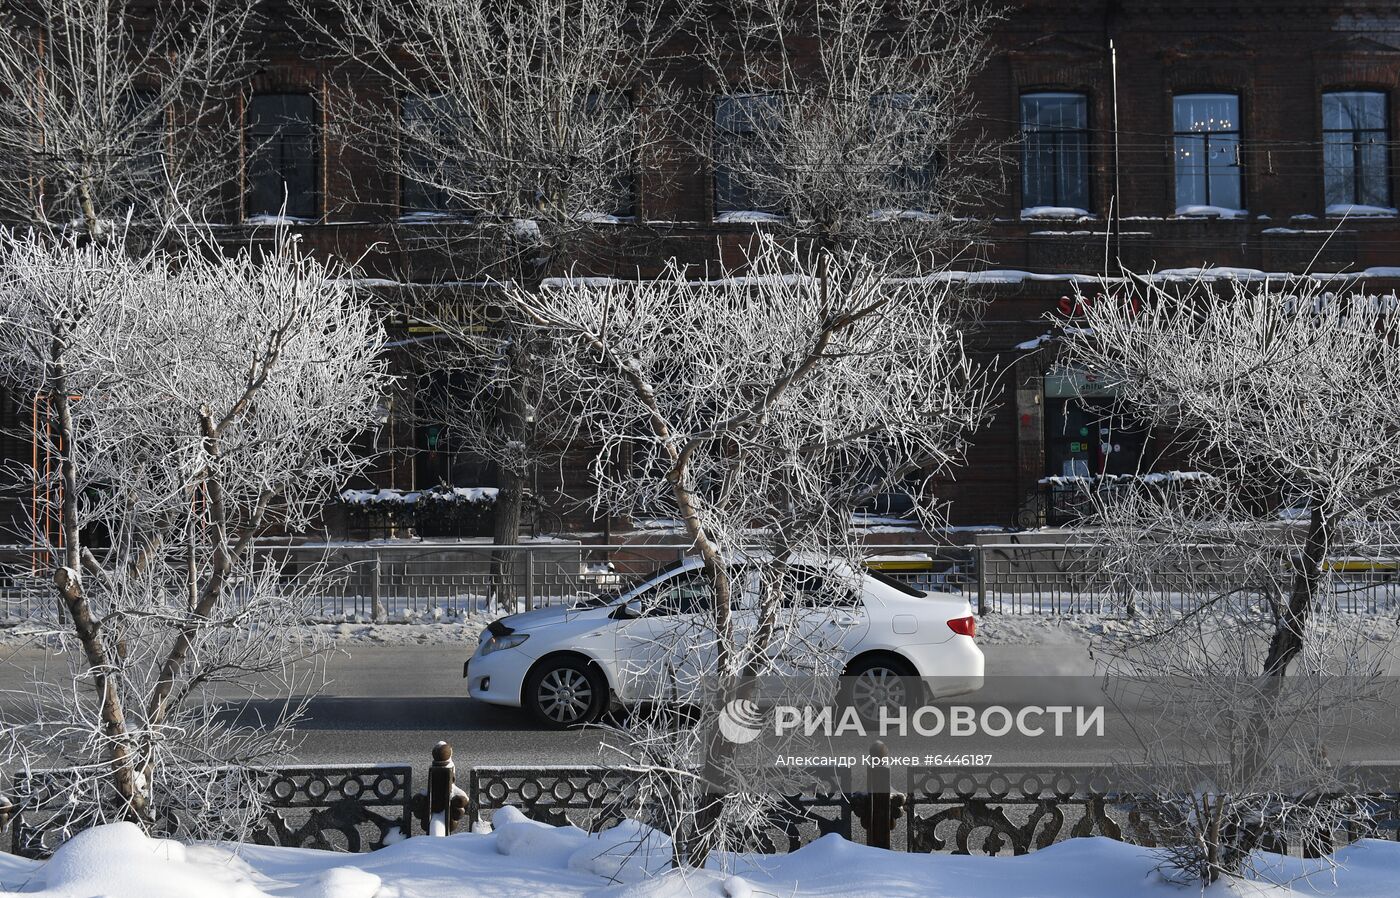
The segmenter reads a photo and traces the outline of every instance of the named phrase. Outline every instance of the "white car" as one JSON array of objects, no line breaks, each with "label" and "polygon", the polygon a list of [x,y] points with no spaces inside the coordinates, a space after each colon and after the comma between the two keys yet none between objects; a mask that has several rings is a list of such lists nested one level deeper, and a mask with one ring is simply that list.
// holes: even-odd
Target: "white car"
[{"label": "white car", "polygon": [[[565,727],[593,722],[615,705],[631,706],[673,694],[680,666],[703,672],[706,659],[704,628],[710,618],[709,585],[698,560],[690,560],[616,592],[570,607],[549,607],[506,617],[490,623],[463,671],[471,698],[494,704],[526,708],[545,726]],[[878,572],[860,571],[860,590],[844,589],[845,599],[833,602],[828,592],[816,626],[829,628],[830,645],[842,653],[855,700],[885,703],[902,694],[905,677],[925,677],[927,697],[938,698],[977,690],[982,684],[985,657],[975,642],[976,620],[969,602],[959,595],[920,591]],[[824,590],[830,575],[819,566],[795,569],[798,592]],[[757,593],[757,574],[750,570],[741,577],[735,603],[737,624]],[[836,582],[855,584],[854,575]]]}]

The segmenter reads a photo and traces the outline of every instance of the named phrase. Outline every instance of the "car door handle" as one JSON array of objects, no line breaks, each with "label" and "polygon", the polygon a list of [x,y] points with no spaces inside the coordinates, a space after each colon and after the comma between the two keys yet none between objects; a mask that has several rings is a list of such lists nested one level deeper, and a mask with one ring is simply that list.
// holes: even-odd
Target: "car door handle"
[{"label": "car door handle", "polygon": [[854,626],[861,623],[861,619],[857,616],[846,614],[842,614],[827,622],[831,625],[850,626]]}]

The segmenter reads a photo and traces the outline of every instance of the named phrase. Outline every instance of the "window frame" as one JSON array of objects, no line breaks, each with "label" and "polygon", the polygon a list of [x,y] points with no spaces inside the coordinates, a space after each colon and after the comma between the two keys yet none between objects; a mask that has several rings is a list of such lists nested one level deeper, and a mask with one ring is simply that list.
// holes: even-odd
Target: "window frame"
[{"label": "window frame", "polygon": [[[398,202],[399,216],[424,215],[448,217],[454,213],[452,196],[445,188],[433,186],[408,176],[406,157],[416,152],[405,144],[405,123],[409,117],[409,105],[417,105],[426,109],[432,107],[433,103],[445,99],[445,95],[427,96],[402,92],[398,99],[398,138],[396,148],[398,171]],[[435,199],[423,204],[410,203],[410,191],[418,190],[425,196],[433,194]]]},{"label": "window frame", "polygon": [[[1021,209],[1041,206],[1081,208],[1088,212],[1093,212],[1092,143],[1092,113],[1091,94],[1086,90],[1054,89],[1023,90],[1018,97],[1019,127],[1022,145],[1021,162]],[[1039,97],[1079,98],[1083,103],[1084,122],[1081,128],[1036,128],[1033,132],[1027,127],[1026,100]],[[1053,135],[1054,169],[1051,181],[1053,202],[1032,202],[1029,196],[1027,179],[1031,171],[1030,160],[1031,150],[1029,136],[1033,133],[1039,135]],[[1081,150],[1083,181],[1083,204],[1068,202],[1059,192],[1066,157],[1064,137],[1072,134],[1082,135],[1083,140]]]},{"label": "window frame", "polygon": [[[1171,98],[1173,177],[1173,194],[1176,208],[1197,205],[1243,210],[1248,208],[1245,188],[1243,142],[1243,97],[1239,90],[1193,90],[1188,92],[1172,93]],[[1180,130],[1177,125],[1177,104],[1183,100],[1210,98],[1228,98],[1234,102],[1234,127],[1226,129],[1214,129],[1206,131]],[[1212,167],[1210,163],[1212,137],[1234,147],[1234,163],[1217,167],[1225,171],[1233,170],[1237,200],[1236,204],[1221,204],[1212,195]],[[1203,163],[1198,166],[1204,189],[1204,202],[1184,202],[1181,193],[1181,140],[1200,138]]]},{"label": "window frame", "polygon": [[[323,214],[324,204],[320,182],[324,170],[322,131],[319,121],[320,106],[315,92],[310,90],[267,90],[250,94],[244,104],[243,127],[245,154],[243,201],[244,218],[284,215],[290,218],[314,219]],[[272,171],[282,175],[284,208],[282,202],[270,209],[253,209],[255,159],[275,147],[280,157],[288,156],[282,149],[287,144],[283,141],[302,140],[309,151],[306,155],[306,178],[308,189],[304,194],[305,203],[293,204],[292,182],[285,177],[286,169],[276,163]],[[304,135],[289,132],[285,122],[274,128],[253,127],[254,105],[262,98],[305,98],[308,111]],[[294,167],[300,168],[300,163],[293,162]]]},{"label": "window frame", "polygon": [[[1341,88],[1322,91],[1320,97],[1320,115],[1322,143],[1323,181],[1323,207],[1335,205],[1375,205],[1381,207],[1391,207],[1395,199],[1390,169],[1390,127],[1391,105],[1389,92],[1382,89],[1358,88]],[[1380,116],[1381,126],[1377,128],[1329,128],[1327,124],[1327,102],[1329,97],[1346,95],[1377,97],[1381,102]],[[1328,153],[1330,145],[1327,137],[1332,134],[1350,134],[1353,138],[1339,145],[1350,147],[1350,199],[1334,199],[1328,195]],[[1378,134],[1381,157],[1378,171],[1384,195],[1378,203],[1361,202],[1362,186],[1365,166],[1360,163],[1364,159],[1363,146],[1368,145],[1358,136],[1366,134]]]},{"label": "window frame", "polygon": [[[753,100],[770,107],[769,115],[781,119],[783,98],[780,93],[768,91],[748,91],[718,94],[714,97],[711,110],[712,154],[711,191],[715,216],[733,212],[763,212],[773,214],[783,214],[782,197],[764,197],[760,195],[761,187],[743,183],[741,174],[729,169],[722,160],[721,143],[722,137],[741,138],[758,133],[758,116],[751,113],[743,117],[751,126],[745,131],[721,124],[721,108],[726,103]],[[720,185],[723,178],[728,178],[730,196],[740,192],[754,201],[745,204],[724,203]],[[781,159],[773,159],[768,163],[776,172],[781,166]],[[738,116],[729,118],[731,122],[742,122]]]}]

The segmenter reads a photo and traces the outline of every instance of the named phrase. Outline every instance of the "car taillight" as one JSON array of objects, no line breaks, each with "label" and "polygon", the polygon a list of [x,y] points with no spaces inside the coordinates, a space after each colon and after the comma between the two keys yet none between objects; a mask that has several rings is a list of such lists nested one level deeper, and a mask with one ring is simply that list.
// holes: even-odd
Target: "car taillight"
[{"label": "car taillight", "polygon": [[971,637],[975,637],[977,628],[976,623],[976,618],[972,616],[967,616],[962,618],[952,619],[947,621],[949,627],[954,633]]}]

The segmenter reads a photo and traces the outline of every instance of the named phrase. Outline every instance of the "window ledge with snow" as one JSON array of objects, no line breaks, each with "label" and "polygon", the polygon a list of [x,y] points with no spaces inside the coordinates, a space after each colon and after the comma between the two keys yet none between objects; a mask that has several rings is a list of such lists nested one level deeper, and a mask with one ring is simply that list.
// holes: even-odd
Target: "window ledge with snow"
[{"label": "window ledge with snow", "polygon": [[599,212],[583,212],[578,215],[579,220],[585,223],[599,225],[619,225],[636,223],[637,219],[636,215],[621,215]]},{"label": "window ledge with snow", "polygon": [[1235,220],[1247,218],[1249,213],[1245,210],[1211,205],[1185,205],[1177,207],[1175,214],[1176,218],[1210,218],[1226,220]]},{"label": "window ledge with snow", "polygon": [[462,213],[443,211],[421,210],[412,210],[403,212],[396,221],[405,224],[442,223],[470,223],[473,218]]},{"label": "window ledge with snow", "polygon": [[1397,216],[1397,209],[1393,207],[1387,207],[1359,204],[1332,204],[1327,206],[1325,212],[1328,217],[1351,218],[1393,218]]},{"label": "window ledge with snow", "polygon": [[248,216],[243,219],[243,224],[247,226],[282,226],[311,224],[315,222],[315,218],[295,216],[264,214]]},{"label": "window ledge with snow", "polygon": [[766,211],[754,210],[732,210],[717,214],[714,219],[715,224],[771,223],[784,221],[786,217],[780,214]]},{"label": "window ledge with snow", "polygon": [[867,218],[870,222],[885,223],[897,221],[913,221],[930,222],[942,220],[947,217],[939,214],[921,210],[909,209],[883,209],[870,212]]},{"label": "window ledge with snow", "polygon": [[1063,220],[1092,218],[1094,217],[1088,210],[1076,207],[1046,206],[1035,206],[1020,209],[1020,218],[1024,220]]}]

